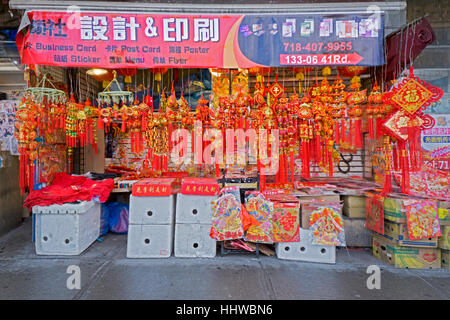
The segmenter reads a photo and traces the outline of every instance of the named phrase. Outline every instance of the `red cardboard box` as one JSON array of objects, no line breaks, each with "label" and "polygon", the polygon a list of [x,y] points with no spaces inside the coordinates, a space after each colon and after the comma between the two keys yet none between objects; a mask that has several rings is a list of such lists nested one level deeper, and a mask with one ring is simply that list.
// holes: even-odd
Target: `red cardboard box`
[{"label": "red cardboard box", "polygon": [[176,178],[149,178],[143,179],[138,181],[133,184],[132,189],[132,196],[168,196],[178,191],[176,184]]},{"label": "red cardboard box", "polygon": [[220,187],[216,180],[212,178],[203,178],[187,177],[182,179],[181,192],[182,194],[199,195],[219,195]]}]

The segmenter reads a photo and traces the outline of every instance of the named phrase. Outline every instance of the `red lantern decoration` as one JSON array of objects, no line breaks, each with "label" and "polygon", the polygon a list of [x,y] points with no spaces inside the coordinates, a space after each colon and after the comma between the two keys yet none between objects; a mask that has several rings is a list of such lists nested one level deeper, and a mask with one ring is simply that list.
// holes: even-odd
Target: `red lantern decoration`
[{"label": "red lantern decoration", "polygon": [[156,79],[158,77],[159,77],[164,74],[168,72],[169,68],[165,67],[160,67],[162,68],[153,68],[149,69],[151,72],[155,74],[155,78],[155,80],[160,81],[162,80],[160,79]]},{"label": "red lantern decoration", "polygon": [[272,73],[273,69],[272,67],[251,67],[250,69],[249,67],[249,72],[254,75],[259,75],[263,76],[268,75]]},{"label": "red lantern decoration", "polygon": [[155,74],[154,78],[157,82],[157,90],[159,93],[159,83],[162,79],[162,75],[168,72],[169,68],[165,67],[161,67],[163,68],[153,68],[149,69],[151,72]]},{"label": "red lantern decoration", "polygon": [[125,77],[124,82],[127,83],[131,83],[131,77],[136,75],[137,73],[137,68],[120,68],[122,69],[118,69],[119,74],[120,74]]},{"label": "red lantern decoration", "polygon": [[339,73],[340,76],[345,77],[351,77],[358,76],[368,71],[368,67],[366,66],[345,66],[343,67],[337,67],[337,69]]},{"label": "red lantern decoration", "polygon": [[230,72],[229,69],[219,68],[212,68],[211,71],[215,73],[228,73]]},{"label": "red lantern decoration", "polygon": [[314,70],[314,68],[312,67],[291,67],[291,68],[294,72],[294,73],[298,74],[296,73],[301,73],[305,74]]},{"label": "red lantern decoration", "polygon": [[264,82],[264,76],[268,75],[272,73],[273,69],[272,67],[251,67],[253,68],[249,68],[249,70],[250,74],[258,76],[257,77],[257,82],[260,83]]},{"label": "red lantern decoration", "polygon": [[109,69],[100,69],[101,72],[95,72],[96,70],[94,69],[90,69],[94,72],[88,72],[90,71],[89,69],[87,73],[91,76],[97,81],[102,82],[102,83],[103,88],[107,88],[106,87],[110,81],[111,81],[114,79],[114,75],[113,70]]}]

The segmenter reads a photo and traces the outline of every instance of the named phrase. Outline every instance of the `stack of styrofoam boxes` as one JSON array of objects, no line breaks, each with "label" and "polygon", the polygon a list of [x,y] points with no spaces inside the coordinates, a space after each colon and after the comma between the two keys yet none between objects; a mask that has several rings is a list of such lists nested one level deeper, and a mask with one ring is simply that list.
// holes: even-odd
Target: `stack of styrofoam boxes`
[{"label": "stack of styrofoam boxes", "polygon": [[175,241],[174,255],[177,257],[215,257],[216,253],[216,241],[210,237],[211,222],[212,214],[212,201],[216,199],[219,191],[219,186],[215,179],[205,178],[184,178],[182,182],[181,190],[177,197],[176,210]]},{"label": "stack of styrofoam boxes", "polygon": [[334,246],[316,245],[312,244],[309,230],[300,228],[300,242],[282,242],[275,244],[277,259],[293,260],[309,262],[327,263],[334,264],[336,260],[336,249]]},{"label": "stack of styrofoam boxes", "polygon": [[[309,222],[313,208],[308,207],[308,203],[311,202],[311,199],[304,199],[303,197],[299,197],[301,204],[301,215],[300,242],[284,242],[276,244],[276,254],[279,259],[293,260],[310,262],[327,263],[334,264],[336,260],[336,246],[315,245],[312,243],[309,227],[310,227]],[[324,202],[334,202],[339,201],[339,196],[330,196],[321,200]]]},{"label": "stack of styrofoam boxes", "polygon": [[100,216],[101,208],[100,204],[93,201],[85,201],[77,203],[69,203],[60,205],[40,206],[35,206],[31,209],[35,217],[35,241],[36,253],[39,255],[78,255],[91,245],[99,236],[100,230]]},{"label": "stack of styrofoam boxes", "polygon": [[171,178],[154,178],[152,179],[143,179],[133,184],[132,193],[130,197],[129,223],[127,247],[127,258],[167,258],[171,256],[173,247],[174,222],[176,197],[174,187],[175,179]]}]

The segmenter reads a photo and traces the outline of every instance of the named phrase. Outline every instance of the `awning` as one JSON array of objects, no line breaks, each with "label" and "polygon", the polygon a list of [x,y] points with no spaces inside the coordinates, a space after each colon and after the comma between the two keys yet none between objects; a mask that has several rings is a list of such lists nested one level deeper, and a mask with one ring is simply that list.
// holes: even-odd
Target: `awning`
[{"label": "awning", "polygon": [[400,76],[400,73],[410,65],[425,48],[436,40],[436,36],[431,26],[427,17],[425,16],[410,23],[399,30],[391,34],[386,37],[386,59],[387,65],[381,76],[387,82]]},{"label": "awning", "polygon": [[366,12],[377,10],[381,12],[392,11],[401,11],[406,9],[406,1],[375,1],[364,0],[360,1],[346,0],[342,1],[329,0],[228,0],[151,0],[131,1],[133,0],[113,1],[106,0],[98,1],[78,1],[56,0],[10,0],[9,4],[12,9],[35,11],[57,11],[78,10],[81,12],[104,12],[170,14],[176,13],[183,14],[295,14],[318,13],[326,14],[331,13],[343,13]]}]

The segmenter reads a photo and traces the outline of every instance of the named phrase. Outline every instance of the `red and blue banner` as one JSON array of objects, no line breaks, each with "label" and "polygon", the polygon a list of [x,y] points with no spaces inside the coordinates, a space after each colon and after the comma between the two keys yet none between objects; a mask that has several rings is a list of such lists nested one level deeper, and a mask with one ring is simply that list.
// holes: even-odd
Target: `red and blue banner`
[{"label": "red and blue banner", "polygon": [[246,68],[259,66],[350,65],[362,65],[367,66],[384,64],[383,41],[384,15],[380,14],[334,15],[221,15],[173,15],[84,12],[48,12],[34,11],[27,13],[30,23],[17,35],[17,43],[23,64],[36,64],[68,67],[141,68],[172,67],[178,68],[189,67]]}]

